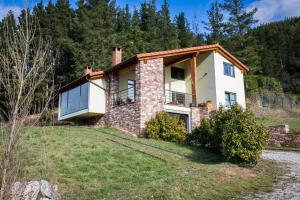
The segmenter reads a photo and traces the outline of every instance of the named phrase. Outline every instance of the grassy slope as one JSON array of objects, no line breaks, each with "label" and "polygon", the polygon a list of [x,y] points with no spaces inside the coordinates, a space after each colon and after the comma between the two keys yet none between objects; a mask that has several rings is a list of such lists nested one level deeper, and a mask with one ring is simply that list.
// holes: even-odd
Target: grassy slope
[{"label": "grassy slope", "polygon": [[264,161],[254,169],[250,170],[225,162],[219,157],[202,149],[188,147],[172,143],[143,139],[136,139],[113,129],[93,129],[64,126],[27,129],[27,133],[23,135],[23,143],[20,147],[21,160],[19,164],[20,168],[19,179],[27,180],[40,179],[47,179],[54,183],[58,184],[61,193],[65,199],[163,199],[228,199],[246,192],[262,190],[266,191],[270,190],[277,174],[283,172],[273,163]]},{"label": "grassy slope", "polygon": [[288,124],[289,126],[290,131],[293,131],[300,132],[300,117],[281,117],[275,116],[269,117],[271,116],[265,116],[258,119],[260,120],[267,126],[271,126],[284,124]]}]

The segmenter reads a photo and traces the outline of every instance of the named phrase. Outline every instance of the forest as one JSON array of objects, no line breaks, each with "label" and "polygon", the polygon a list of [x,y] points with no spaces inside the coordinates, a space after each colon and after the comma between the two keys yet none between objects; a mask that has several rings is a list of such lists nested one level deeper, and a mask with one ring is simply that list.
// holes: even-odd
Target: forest
[{"label": "forest", "polygon": [[[168,0],[164,1],[161,7],[157,7],[155,0],[149,0],[142,3],[134,11],[130,11],[129,6],[119,7],[114,0],[77,0],[76,8],[72,8],[68,0],[58,0],[54,3],[43,4],[43,0],[31,9],[31,17],[37,20],[39,25],[36,35],[41,35],[46,40],[51,41],[51,47],[56,56],[54,61],[54,83],[57,90],[65,84],[82,76],[84,68],[91,67],[95,70],[104,69],[111,67],[111,48],[116,47],[123,48],[123,60],[128,58],[137,53],[189,47],[207,44],[219,43],[251,69],[245,76],[247,94],[254,94],[267,93],[275,95],[291,94],[300,96],[300,16],[266,24],[261,24],[254,18],[257,8],[247,11],[242,0],[226,0],[222,3],[215,1],[211,4],[210,9],[202,12],[207,12],[207,21],[188,21],[184,12],[176,13],[174,18],[171,17]],[[5,54],[5,48],[1,48],[5,41],[1,39],[8,25],[12,28],[22,25],[25,10],[18,16],[14,16],[13,12],[9,12],[0,22],[0,52]],[[5,91],[0,88],[0,107],[5,107]],[[41,98],[36,91],[36,103]],[[204,27],[205,31],[200,33],[200,27]],[[225,13],[230,16],[225,20]]]}]

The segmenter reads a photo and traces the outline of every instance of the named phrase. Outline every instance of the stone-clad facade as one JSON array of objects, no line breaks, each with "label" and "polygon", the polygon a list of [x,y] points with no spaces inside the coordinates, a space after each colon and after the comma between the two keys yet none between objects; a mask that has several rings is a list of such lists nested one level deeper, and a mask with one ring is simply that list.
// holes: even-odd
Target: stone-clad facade
[{"label": "stone-clad facade", "polygon": [[107,111],[105,115],[105,120],[107,124],[115,127],[135,134],[139,136],[143,136],[144,134],[145,123],[159,111],[163,111],[164,99],[164,90],[163,67],[163,59],[155,59],[147,62],[141,61],[135,65],[136,89],[136,101],[132,103],[128,103],[124,105],[115,106],[113,97],[118,91],[119,78],[117,72],[111,73],[107,78]]},{"label": "stone-clad facade", "polygon": [[[114,105],[115,97],[119,90],[119,76],[118,71],[114,71],[107,75],[106,79],[107,81],[107,92],[106,113],[104,117],[106,124],[117,128],[134,134],[138,136],[144,136],[145,123],[155,116],[156,112],[164,111],[165,94],[164,93],[164,64],[162,58],[140,61],[135,65],[136,97],[136,101],[122,105]],[[201,117],[205,117],[207,113],[203,111],[203,109],[196,107],[190,107],[190,120],[192,129],[200,125]]]},{"label": "stone-clad facade", "polygon": [[148,60],[147,62],[141,61],[138,63],[136,71],[136,81],[137,97],[137,101],[140,111],[140,135],[144,134],[145,123],[149,120],[158,112],[163,111],[164,99],[164,74],[163,58],[159,59]]}]

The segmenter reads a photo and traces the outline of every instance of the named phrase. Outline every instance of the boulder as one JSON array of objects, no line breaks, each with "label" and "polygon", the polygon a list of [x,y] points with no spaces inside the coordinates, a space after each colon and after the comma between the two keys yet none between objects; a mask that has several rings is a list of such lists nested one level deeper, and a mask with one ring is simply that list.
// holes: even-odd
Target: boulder
[{"label": "boulder", "polygon": [[51,185],[48,181],[44,180],[39,180],[41,181],[37,181],[23,182],[24,183],[18,182],[14,182],[11,186],[11,191],[10,200],[36,200],[40,196],[39,200],[60,200],[61,198],[57,190],[58,190],[57,185]]},{"label": "boulder", "polygon": [[59,193],[55,190],[56,188],[50,185],[48,181],[44,180],[41,180],[40,183],[40,191],[42,196],[45,197],[46,197],[53,200],[59,200],[60,198],[60,197]]},{"label": "boulder", "polygon": [[25,188],[22,194],[22,200],[36,200],[40,191],[40,185],[39,181],[31,181],[27,183]]}]

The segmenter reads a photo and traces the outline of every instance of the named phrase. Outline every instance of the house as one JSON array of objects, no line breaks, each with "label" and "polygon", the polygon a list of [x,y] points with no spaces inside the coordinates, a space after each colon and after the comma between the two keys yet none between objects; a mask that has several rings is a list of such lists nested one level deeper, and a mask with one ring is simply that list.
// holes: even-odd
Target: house
[{"label": "house", "polygon": [[92,72],[91,69],[86,69],[85,76],[63,87],[59,96],[59,120],[68,120],[74,118],[81,118],[92,119],[92,117],[97,117],[99,123],[105,123],[140,136],[144,134],[145,123],[153,117],[157,112],[164,111],[173,115],[177,115],[184,120],[189,131],[200,124],[200,120],[211,110],[216,110],[221,104],[228,108],[233,104],[237,103],[245,107],[245,100],[244,81],[243,74],[248,71],[247,67],[222,47],[218,44],[148,53],[140,53],[124,61],[121,60],[122,54],[121,48],[113,48],[112,65],[113,66],[104,71]]}]

